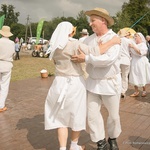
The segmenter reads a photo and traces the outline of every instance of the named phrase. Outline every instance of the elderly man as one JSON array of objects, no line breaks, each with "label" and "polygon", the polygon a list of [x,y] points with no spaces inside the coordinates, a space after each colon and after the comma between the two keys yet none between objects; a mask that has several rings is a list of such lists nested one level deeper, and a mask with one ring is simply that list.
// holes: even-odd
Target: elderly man
[{"label": "elderly man", "polygon": [[[97,150],[107,150],[108,148],[107,143],[105,137],[105,130],[104,123],[102,115],[100,111],[103,103],[108,111],[109,115],[107,121],[108,138],[108,142],[110,145],[110,150],[119,150],[116,139],[120,135],[121,131],[120,118],[119,113],[119,109],[121,90],[121,85],[120,62],[120,53],[121,47],[117,44],[110,48],[105,52],[100,54],[99,56],[95,56],[91,54],[87,55],[82,54],[72,56],[72,61],[76,63],[80,63],[85,61],[87,66],[87,72],[89,76],[86,81],[88,94],[88,108],[87,113],[89,129],[89,133],[92,141],[97,143]],[[84,43],[90,46],[97,46],[97,42],[105,43],[112,39],[116,34],[112,30],[107,27],[111,26],[115,23],[113,19],[105,9],[101,8],[95,8],[95,9],[87,11],[84,13],[90,17],[90,25],[94,33],[85,39]]]},{"label": "elderly man", "polygon": [[13,35],[10,31],[10,27],[8,26],[3,26],[1,30],[0,31],[1,36],[2,34],[2,38],[0,40],[0,112],[6,111],[7,109],[6,105],[5,107],[5,103],[8,93],[9,89],[9,85],[11,77],[11,70],[13,66],[12,62],[13,60],[13,56],[15,53],[15,43],[8,38]]}]

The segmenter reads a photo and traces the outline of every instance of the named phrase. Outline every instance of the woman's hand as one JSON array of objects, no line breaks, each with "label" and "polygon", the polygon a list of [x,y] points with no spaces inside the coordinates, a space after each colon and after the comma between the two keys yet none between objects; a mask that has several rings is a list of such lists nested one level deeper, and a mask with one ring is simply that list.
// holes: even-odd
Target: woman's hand
[{"label": "woman's hand", "polygon": [[117,36],[114,36],[111,40],[114,45],[117,44],[121,44],[121,38]]}]

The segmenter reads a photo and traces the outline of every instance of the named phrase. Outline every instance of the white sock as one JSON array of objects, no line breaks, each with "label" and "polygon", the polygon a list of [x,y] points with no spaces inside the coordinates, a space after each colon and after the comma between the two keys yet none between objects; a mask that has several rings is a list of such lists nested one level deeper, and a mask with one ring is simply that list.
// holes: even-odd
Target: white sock
[{"label": "white sock", "polygon": [[66,150],[66,147],[60,147],[60,149],[58,150]]},{"label": "white sock", "polygon": [[78,144],[78,141],[74,142],[75,141],[71,141],[71,146],[69,147],[74,148],[78,147],[77,142]]}]

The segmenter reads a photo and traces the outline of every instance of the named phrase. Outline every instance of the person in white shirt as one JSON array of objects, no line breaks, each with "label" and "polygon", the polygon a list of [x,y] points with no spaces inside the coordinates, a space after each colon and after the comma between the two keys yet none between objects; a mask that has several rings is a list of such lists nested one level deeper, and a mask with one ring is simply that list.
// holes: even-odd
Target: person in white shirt
[{"label": "person in white shirt", "polygon": [[[50,59],[54,58],[53,59],[55,63],[55,78],[51,86],[46,99],[45,104],[45,130],[57,129],[58,135],[59,146],[59,150],[66,150],[67,146],[68,134],[68,128],[71,128],[71,141],[70,150],[82,150],[86,147],[78,145],[78,141],[80,134],[80,130],[85,130],[86,126],[86,94],[85,81],[83,77],[83,72],[80,64],[74,64],[71,60],[71,55],[76,54],[80,42],[76,39],[72,38],[75,33],[76,29],[70,22],[65,21],[58,24],[52,35],[50,42]],[[83,49],[88,50],[86,44]],[[82,49],[82,44],[81,47]]]},{"label": "person in white shirt", "polygon": [[129,44],[131,44],[133,40],[130,39],[126,36],[128,36],[128,32],[124,29],[121,29],[118,34],[121,38],[121,52],[120,57],[121,55],[120,62],[121,73],[122,81],[122,85],[121,98],[125,98],[126,96],[126,92],[128,88],[128,77],[130,69],[130,63],[131,59],[130,52]]},{"label": "person in white shirt", "polygon": [[[85,39],[89,36],[88,30],[86,29],[82,29],[81,33],[80,31],[81,35],[81,38],[79,38],[79,41],[83,43]],[[86,71],[86,64],[84,63],[82,63],[82,68],[84,72],[84,74],[85,80],[88,76],[88,75]]]},{"label": "person in white shirt", "polygon": [[[121,90],[122,86],[121,85],[120,62],[120,55],[121,47],[118,43],[107,50],[107,51],[98,56],[94,56],[93,54],[86,55],[80,51],[81,54],[72,56],[72,61],[76,63],[80,63],[85,61],[87,66],[87,72],[89,75],[86,81],[86,87],[88,92],[87,101],[87,113],[89,132],[92,141],[97,143],[97,150],[107,150],[108,146],[105,137],[105,130],[103,118],[100,110],[103,104],[104,104],[109,114],[107,121],[107,128],[109,139],[108,137],[108,142],[110,145],[110,150],[119,150],[116,138],[121,134],[121,128],[119,112],[120,100]],[[109,15],[108,11],[102,8],[95,8],[95,9],[87,11],[84,13],[90,17],[90,25],[94,33],[83,42],[89,46],[97,46],[97,41],[101,41],[102,44],[108,41],[114,37],[117,34],[107,27],[112,26],[114,22],[113,18]]]},{"label": "person in white shirt", "polygon": [[80,37],[79,40],[80,42],[84,42],[84,41],[89,35],[88,30],[86,29],[82,29],[81,33],[80,31],[81,35],[81,39]]},{"label": "person in white shirt", "polygon": [[5,104],[7,97],[8,94],[10,81],[11,77],[11,73],[13,65],[12,63],[13,61],[13,56],[15,53],[15,43],[8,38],[13,35],[10,31],[10,27],[8,26],[3,26],[1,30],[0,31],[1,36],[2,34],[2,38],[0,38],[0,112],[6,111],[7,110],[7,106],[6,108]]}]

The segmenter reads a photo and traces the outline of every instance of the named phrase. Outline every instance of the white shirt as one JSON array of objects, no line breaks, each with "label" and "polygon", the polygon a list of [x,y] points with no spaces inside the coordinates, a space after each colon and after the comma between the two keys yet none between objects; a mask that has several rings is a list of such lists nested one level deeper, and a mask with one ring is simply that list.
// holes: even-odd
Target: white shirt
[{"label": "white shirt", "polygon": [[132,41],[134,40],[129,39],[125,37],[122,37],[121,40],[121,62],[120,63],[124,65],[130,65],[131,56],[130,55],[130,51],[129,44],[134,42]]},{"label": "white shirt", "polygon": [[79,39],[80,42],[84,42],[84,40],[89,36],[87,35],[85,36],[84,36],[80,38]]},{"label": "white shirt", "polygon": [[[89,75],[88,79],[86,80],[87,86],[87,90],[93,93],[105,95],[116,95],[116,93],[121,93],[121,83],[120,66],[119,53],[120,55],[121,46],[119,45],[114,45],[105,53],[101,55],[97,56],[95,56],[91,54],[86,56],[85,60],[87,65],[87,72]],[[86,44],[90,46],[97,46],[98,44],[97,45],[98,40],[101,40],[103,44],[104,43],[108,41],[114,36],[117,34],[115,33],[110,29],[107,33],[99,38],[97,37],[95,33],[88,37],[84,42]]]},{"label": "white shirt", "polygon": [[15,52],[15,43],[12,41],[8,39],[10,38],[3,37],[1,38],[0,39],[0,72],[6,72],[10,71],[13,66],[12,63],[13,59],[13,55]]}]

